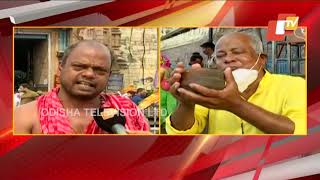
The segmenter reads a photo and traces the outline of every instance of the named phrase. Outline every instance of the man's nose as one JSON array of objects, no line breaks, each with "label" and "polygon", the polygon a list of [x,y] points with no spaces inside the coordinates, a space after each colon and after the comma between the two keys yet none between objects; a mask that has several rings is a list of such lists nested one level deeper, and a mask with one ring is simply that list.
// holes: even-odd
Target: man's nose
[{"label": "man's nose", "polygon": [[93,69],[91,68],[87,68],[87,70],[86,68],[82,74],[84,76],[88,78],[94,78],[96,74],[95,73]]},{"label": "man's nose", "polygon": [[229,64],[235,62],[236,60],[235,61],[235,56],[233,54],[229,54],[225,56],[224,61],[225,64]]}]

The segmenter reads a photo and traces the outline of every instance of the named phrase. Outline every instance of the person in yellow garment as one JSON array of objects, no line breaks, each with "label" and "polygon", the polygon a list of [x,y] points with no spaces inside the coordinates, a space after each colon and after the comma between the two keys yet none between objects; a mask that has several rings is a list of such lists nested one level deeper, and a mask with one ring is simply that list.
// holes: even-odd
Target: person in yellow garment
[{"label": "person in yellow garment", "polygon": [[203,133],[207,125],[208,134],[306,134],[306,81],[302,78],[285,75],[273,74],[264,69],[266,64],[267,56],[263,54],[263,50],[261,41],[249,35],[242,33],[237,32],[227,34],[220,38],[216,44],[215,50],[217,66],[224,70],[226,86],[223,90],[216,90],[207,88],[194,83],[188,84],[193,91],[190,91],[180,87],[181,74],[185,70],[183,64],[178,64],[170,78],[170,91],[179,101],[179,105],[175,111],[166,120],[166,130],[168,134],[196,134]]}]

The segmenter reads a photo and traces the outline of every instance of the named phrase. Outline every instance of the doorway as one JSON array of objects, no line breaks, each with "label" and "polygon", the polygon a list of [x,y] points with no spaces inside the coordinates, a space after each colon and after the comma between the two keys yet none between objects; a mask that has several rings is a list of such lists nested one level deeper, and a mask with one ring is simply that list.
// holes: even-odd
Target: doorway
[{"label": "doorway", "polygon": [[49,42],[48,34],[32,34],[22,33],[24,34],[18,33],[20,34],[15,34],[14,41],[14,69],[15,91],[21,83],[28,83],[33,90],[37,91],[39,90],[44,91],[48,91],[48,87],[49,81],[48,83],[49,60]]}]

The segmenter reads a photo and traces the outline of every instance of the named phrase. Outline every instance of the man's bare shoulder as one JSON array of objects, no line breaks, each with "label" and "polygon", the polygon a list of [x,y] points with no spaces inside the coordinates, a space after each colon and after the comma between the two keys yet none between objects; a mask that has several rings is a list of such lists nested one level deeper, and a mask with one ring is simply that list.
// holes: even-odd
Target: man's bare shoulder
[{"label": "man's bare shoulder", "polygon": [[37,103],[36,101],[32,101],[32,102],[22,105],[15,109],[14,114],[14,129],[15,133],[22,133],[20,134],[27,133],[32,133],[33,128],[35,125],[35,124],[39,123],[37,109]]},{"label": "man's bare shoulder", "polygon": [[37,103],[36,101],[32,101],[32,102],[27,103],[20,106],[15,109],[15,114],[18,113],[26,113],[28,114],[37,113]]}]

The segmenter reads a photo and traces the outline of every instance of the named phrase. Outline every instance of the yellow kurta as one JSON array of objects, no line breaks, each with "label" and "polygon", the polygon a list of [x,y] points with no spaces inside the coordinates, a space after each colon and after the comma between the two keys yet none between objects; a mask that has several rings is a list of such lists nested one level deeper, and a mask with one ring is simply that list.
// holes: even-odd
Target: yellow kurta
[{"label": "yellow kurta", "polygon": [[[294,134],[304,135],[307,134],[307,111],[306,100],[307,96],[306,91],[306,82],[303,78],[284,75],[270,74],[267,70],[256,91],[247,101],[271,112],[288,117],[295,123],[295,129]],[[166,120],[166,130],[168,134],[198,134],[203,132],[208,122],[208,134],[265,134],[263,132],[254,126],[230,112],[222,110],[209,109],[199,105],[195,105],[195,123],[191,128],[185,131],[181,131],[177,130],[171,126],[170,115]]]}]

